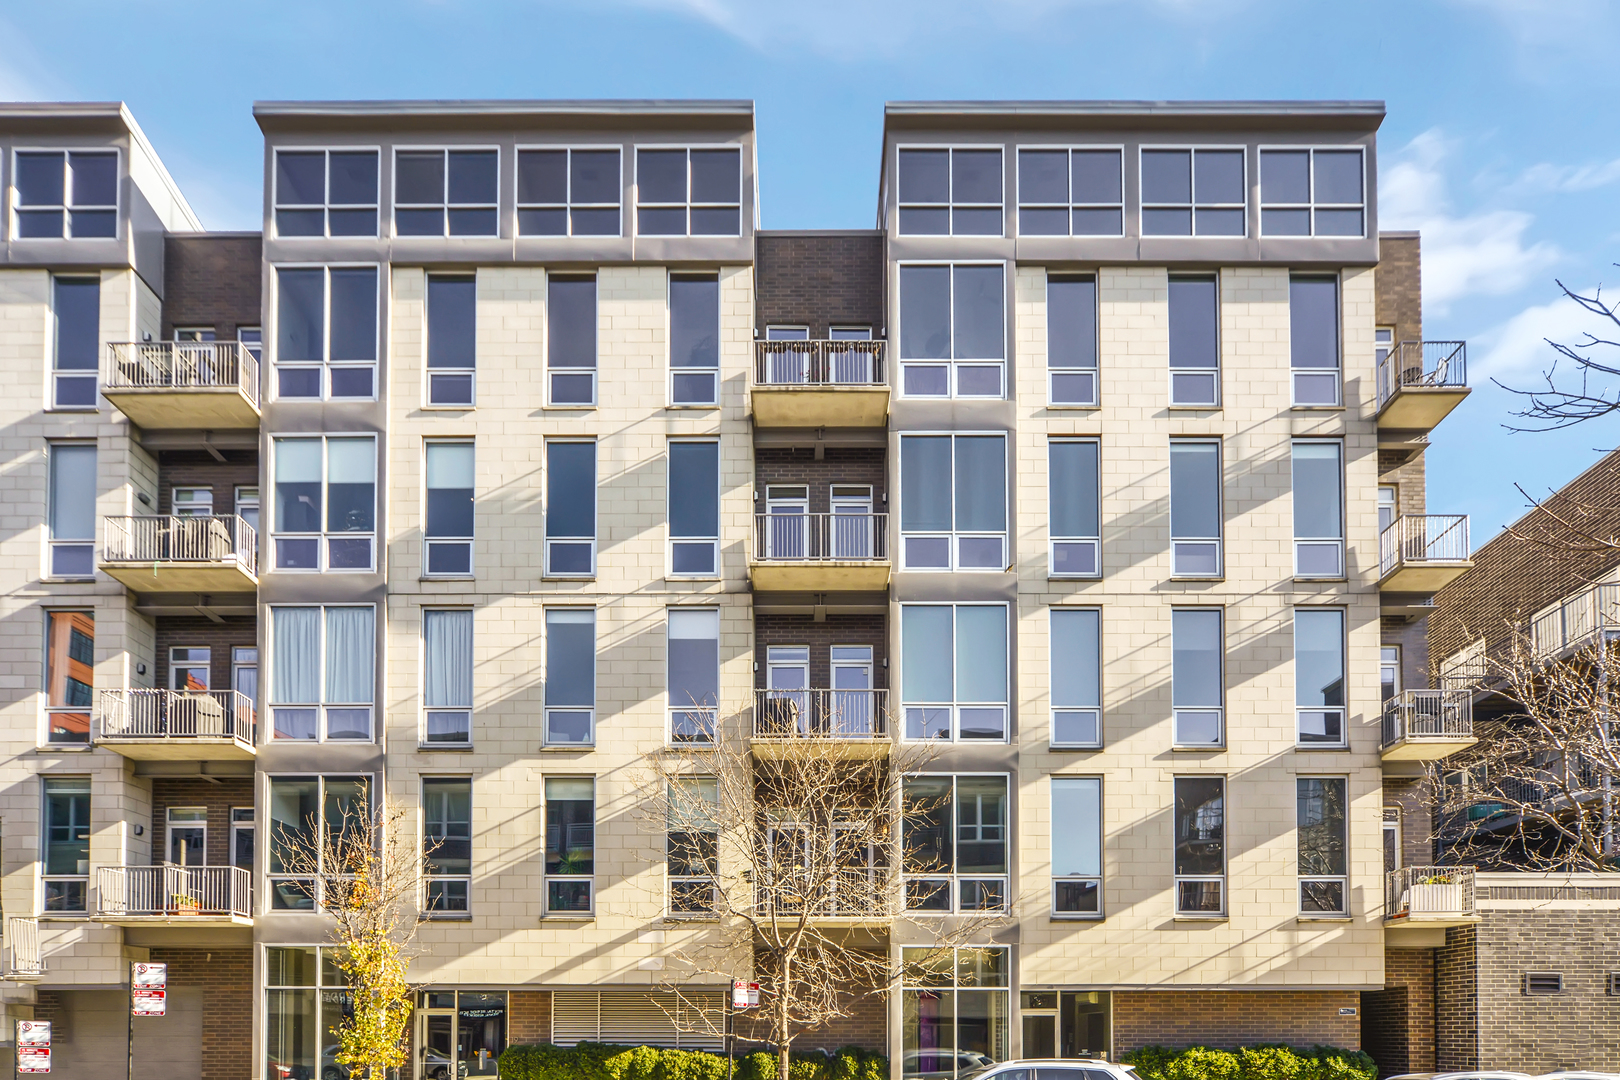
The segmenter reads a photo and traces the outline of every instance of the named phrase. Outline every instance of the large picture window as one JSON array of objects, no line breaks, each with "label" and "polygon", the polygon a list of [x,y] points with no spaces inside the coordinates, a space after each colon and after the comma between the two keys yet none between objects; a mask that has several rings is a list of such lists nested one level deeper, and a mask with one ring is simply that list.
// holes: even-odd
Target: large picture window
[{"label": "large picture window", "polygon": [[547,746],[589,746],[595,743],[596,673],[596,611],[588,608],[549,608],[545,614],[546,643],[545,740]]},{"label": "large picture window", "polygon": [[905,604],[901,608],[901,676],[904,737],[909,740],[937,739],[951,741],[1004,741],[1008,734],[1008,608],[1004,605]]},{"label": "large picture window", "polygon": [[714,739],[719,689],[719,612],[713,609],[669,608],[668,613],[667,668],[671,742],[675,744],[708,744]]},{"label": "large picture window", "polygon": [[549,778],[545,779],[545,909],[547,914],[588,914],[593,912],[595,796],[595,781],[587,778]]},{"label": "large picture window", "polygon": [[1096,608],[1051,607],[1050,612],[1051,745],[1055,748],[1096,748],[1102,745],[1101,718],[1101,610]]},{"label": "large picture window", "polygon": [[425,909],[430,915],[440,917],[466,916],[470,910],[471,850],[471,797],[472,781],[468,778],[425,777],[422,782],[423,830],[423,864],[425,883]]},{"label": "large picture window", "polygon": [[1085,917],[1100,918],[1102,914],[1102,780],[1095,777],[1054,776],[1051,780],[1051,814],[1053,913],[1061,917]]},{"label": "large picture window", "polygon": [[913,264],[900,267],[901,393],[911,397],[960,397],[1003,398],[1006,349],[1006,306],[1004,268],[1001,264]]},{"label": "large picture window", "polygon": [[1341,369],[1338,279],[1330,276],[1295,275],[1290,278],[1290,346],[1294,406],[1335,406],[1340,404]]},{"label": "large picture window", "polygon": [[310,856],[315,859],[317,874],[337,873],[341,868],[330,867],[324,862],[334,845],[358,841],[369,842],[374,831],[370,796],[371,780],[364,776],[312,775],[308,776],[274,776],[269,779],[270,827],[268,860],[270,905],[272,910],[313,912],[320,906],[319,877],[305,876]]},{"label": "large picture window", "polygon": [[1099,442],[1094,439],[1052,439],[1049,444],[1049,572],[1052,577],[1100,577],[1100,493]]},{"label": "large picture window", "polygon": [[1300,913],[1304,917],[1343,916],[1348,914],[1347,778],[1342,777],[1299,777],[1297,781],[1297,837]]},{"label": "large picture window", "polygon": [[369,436],[281,437],[272,440],[275,496],[274,547],[275,568],[279,570],[369,571],[373,569],[376,525],[376,438]]},{"label": "large picture window", "polygon": [[424,568],[427,576],[466,576],[471,574],[474,527],[475,468],[474,445],[471,441],[444,442],[434,441],[425,444]]},{"label": "large picture window", "polygon": [[53,443],[48,445],[47,575],[54,578],[91,578],[95,572],[95,544],[97,479],[97,447],[90,443]]},{"label": "large picture window", "polygon": [[427,278],[427,353],[428,405],[442,407],[467,407],[474,403],[476,352],[476,278],[471,275],[430,274]]},{"label": "large picture window", "polygon": [[1214,748],[1224,744],[1224,657],[1223,612],[1217,608],[1179,608],[1172,611],[1172,684],[1173,742],[1175,746]]},{"label": "large picture window", "polygon": [[334,948],[269,946],[265,951],[266,1012],[265,1017],[266,1077],[320,1076],[322,1066],[335,1070],[329,1048],[339,1045],[338,1026],[352,1011],[352,999],[347,976],[337,967]]},{"label": "large picture window", "polygon": [[596,571],[596,503],[597,491],[596,442],[551,440],[546,442],[545,574],[554,577],[592,577]]},{"label": "large picture window", "polygon": [[668,912],[673,916],[701,916],[713,914],[716,904],[714,878],[718,870],[718,782],[715,778],[696,777],[669,785],[667,796],[666,848],[668,891]]},{"label": "large picture window", "polygon": [[275,606],[271,608],[271,705],[274,738],[292,740],[371,741],[376,659],[375,610],[374,606]]},{"label": "large picture window", "polygon": [[1121,236],[1123,232],[1123,151],[1118,148],[1031,148],[1018,150],[1019,232],[1021,236]]},{"label": "large picture window", "polygon": [[15,214],[12,237],[18,239],[47,238],[63,239],[116,238],[117,232],[120,175],[118,151],[83,150],[79,151],[18,151],[14,158],[13,183]]},{"label": "large picture window", "polygon": [[495,236],[499,234],[498,207],[499,152],[495,148],[396,150],[394,161],[394,206],[395,234],[400,237]]},{"label": "large picture window", "polygon": [[1241,148],[1142,148],[1141,157],[1142,236],[1244,236],[1246,232],[1246,204],[1245,151]]},{"label": "large picture window", "polygon": [[1355,147],[1266,149],[1260,151],[1261,185],[1261,230],[1263,236],[1338,237],[1360,238],[1365,235],[1365,180],[1362,150]]},{"label": "large picture window", "polygon": [[905,435],[901,437],[901,522],[902,568],[909,570],[1004,570],[1007,565],[1007,477],[1006,436],[998,434],[984,435]]},{"label": "large picture window", "polygon": [[719,442],[710,440],[673,440],[668,445],[668,492],[667,509],[670,539],[669,572],[672,577],[716,577],[719,572]]},{"label": "large picture window", "polygon": [[1296,706],[1299,745],[1303,747],[1342,747],[1347,745],[1345,638],[1345,613],[1343,608],[1297,607],[1294,612]]},{"label": "large picture window", "polygon": [[1292,479],[1295,563],[1296,577],[1337,579],[1344,576],[1344,540],[1342,443],[1335,441],[1297,440],[1292,443]]},{"label": "large picture window", "polygon": [[902,948],[902,1076],[908,1080],[958,1080],[982,1071],[986,1065],[1009,1057],[1010,1001],[1010,961],[1006,947]]},{"label": "large picture window", "polygon": [[1181,776],[1174,779],[1174,866],[1177,915],[1223,917],[1226,913],[1225,787],[1225,778],[1216,776]]},{"label": "large picture window", "polygon": [[718,403],[720,352],[720,286],[717,274],[672,273],[669,278],[670,400],[673,405],[714,405]]},{"label": "large picture window", "polygon": [[276,395],[287,399],[369,399],[375,397],[378,343],[379,273],[375,266],[337,267],[279,267],[276,274],[277,318]]},{"label": "large picture window", "polygon": [[311,150],[277,150],[275,156],[274,191],[274,223],[277,237],[375,237],[378,232],[378,150]]},{"label": "large picture window", "polygon": [[1168,279],[1169,351],[1171,405],[1186,407],[1216,407],[1219,403],[1219,366],[1220,348],[1218,282],[1216,275],[1175,275]]},{"label": "large picture window", "polygon": [[915,775],[904,779],[902,797],[902,839],[906,906],[909,911],[939,914],[972,911],[1003,911],[1007,906],[1009,823],[1008,779],[1004,775]]},{"label": "large picture window", "polygon": [[1222,528],[1222,466],[1219,440],[1175,439],[1170,442],[1170,512],[1172,577],[1213,578],[1223,575]]},{"label": "large picture window", "polygon": [[899,219],[898,230],[901,235],[953,235],[1002,236],[1003,232],[1003,157],[1001,148],[960,147],[956,148],[902,148],[897,151]]},{"label": "large picture window", "polygon": [[423,714],[422,742],[425,746],[466,745],[471,743],[471,719],[473,703],[473,611],[466,609],[424,609],[423,614]]},{"label": "large picture window", "polygon": [[548,402],[554,406],[572,405],[589,406],[596,402],[598,350],[597,277],[593,274],[550,274],[547,279],[547,368]]},{"label": "large picture window", "polygon": [[42,910],[47,913],[86,913],[90,871],[91,783],[89,777],[45,777],[43,781],[43,889]]},{"label": "large picture window", "polygon": [[637,232],[644,236],[741,236],[742,155],[739,147],[716,148],[638,148],[636,154]]},{"label": "large picture window", "polygon": [[98,277],[58,276],[52,278],[52,313],[54,333],[52,356],[52,408],[96,410],[100,349],[101,285]]},{"label": "large picture window", "polygon": [[519,149],[517,156],[517,219],[519,236],[619,236],[621,232],[620,211],[622,194],[621,149],[609,148]]},{"label": "large picture window", "polygon": [[1049,403],[1055,406],[1095,406],[1098,402],[1098,300],[1096,276],[1092,275],[1070,275],[1052,274],[1047,279],[1047,352],[1049,383]]}]

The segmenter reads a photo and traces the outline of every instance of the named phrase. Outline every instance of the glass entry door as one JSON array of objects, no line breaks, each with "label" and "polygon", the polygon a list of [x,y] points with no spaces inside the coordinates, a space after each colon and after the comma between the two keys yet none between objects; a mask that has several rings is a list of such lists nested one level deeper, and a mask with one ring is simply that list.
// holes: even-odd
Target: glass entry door
[{"label": "glass entry door", "polygon": [[498,1058],[506,1046],[507,1012],[507,993],[499,991],[423,991],[421,995],[417,1023],[416,1054],[416,1076],[428,1080],[458,1080],[469,1077],[497,1076]]}]

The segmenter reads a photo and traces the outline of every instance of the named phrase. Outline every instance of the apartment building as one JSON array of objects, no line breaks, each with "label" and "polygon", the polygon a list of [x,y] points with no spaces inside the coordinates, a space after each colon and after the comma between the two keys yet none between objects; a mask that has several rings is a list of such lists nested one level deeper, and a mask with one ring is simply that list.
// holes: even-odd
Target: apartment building
[{"label": "apartment building", "polygon": [[[900,799],[905,850],[929,854],[904,884],[904,911],[862,926],[898,960],[937,941],[934,927],[983,924],[952,965],[802,1040],[887,1051],[896,1076],[952,1076],[990,1058],[1119,1054],[1149,1043],[1370,1045],[1396,1029],[1422,1042],[1422,954],[1472,913],[1397,898],[1401,799],[1427,761],[1468,743],[1464,714],[1422,689],[1428,597],[1468,565],[1466,521],[1425,517],[1422,454],[1429,432],[1466,392],[1460,345],[1423,344],[1416,236],[1377,233],[1375,103],[932,103],[886,107],[876,229],[825,232],[761,231],[750,102],[259,103],[265,150],[263,235],[202,233],[121,107],[7,107],[0,115],[7,209],[0,315],[11,396],[8,567],[7,1010],[55,1021],[57,1072],[91,1077],[122,1063],[128,962],[170,964],[170,1014],[135,1020],[137,1056],[181,1077],[338,1077],[329,1030],[344,1006],[311,882],[288,863],[287,840],[386,807],[433,850],[423,892],[410,1075],[492,1075],[507,1044],[591,1039],[718,1047],[666,1017],[678,955],[726,951],[669,839],[644,819],[649,756],[704,752],[735,717],[760,756],[781,739],[832,739],[863,755],[920,742],[935,751]],[[686,987],[699,1011],[724,1014],[726,985]],[[116,200],[95,188],[96,153],[116,157]]]}]

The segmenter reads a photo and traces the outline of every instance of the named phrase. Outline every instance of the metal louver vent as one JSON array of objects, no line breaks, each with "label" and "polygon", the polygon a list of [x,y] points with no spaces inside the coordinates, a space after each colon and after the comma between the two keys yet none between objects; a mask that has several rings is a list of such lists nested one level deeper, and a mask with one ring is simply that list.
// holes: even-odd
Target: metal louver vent
[{"label": "metal louver vent", "polygon": [[1562,975],[1558,973],[1526,973],[1525,978],[1525,994],[1530,995],[1549,995],[1558,994],[1563,991],[1563,982]]},{"label": "metal louver vent", "polygon": [[572,1045],[584,1041],[713,1050],[723,1049],[723,1041],[718,1035],[724,1021],[724,993],[719,991],[686,992],[684,1004],[673,993],[656,991],[558,991],[553,992],[552,1041],[558,1045]]}]

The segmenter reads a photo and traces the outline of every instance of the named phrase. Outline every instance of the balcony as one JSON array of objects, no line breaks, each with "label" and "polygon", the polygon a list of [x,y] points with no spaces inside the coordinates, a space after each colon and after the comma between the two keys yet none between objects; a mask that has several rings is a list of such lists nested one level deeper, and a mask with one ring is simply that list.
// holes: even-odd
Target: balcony
[{"label": "balcony", "polygon": [[258,428],[260,421],[259,394],[259,364],[255,355],[239,342],[149,342],[109,344],[109,365],[103,380],[103,396],[141,429],[168,428],[222,430]]},{"label": "balcony", "polygon": [[886,589],[890,578],[886,514],[849,513],[845,514],[755,514],[749,563],[750,577],[756,591],[809,591],[814,592],[877,591]]},{"label": "balcony", "polygon": [[882,689],[850,690],[807,689],[799,690],[755,689],[751,749],[757,757],[775,759],[794,755],[794,748],[814,744],[813,753],[852,758],[882,757],[890,749],[887,721],[887,691]]},{"label": "balcony", "polygon": [[158,923],[177,923],[197,927],[251,926],[252,922],[251,901],[251,874],[246,868],[230,866],[183,866],[170,864],[155,866],[118,866],[97,868],[97,901],[92,917],[98,921],[128,926]]},{"label": "balcony", "polygon": [[159,689],[135,688],[100,691],[98,745],[132,759],[180,761],[223,760],[251,760],[255,755],[256,714],[253,699],[233,690],[209,691],[175,691]]},{"label": "balcony", "polygon": [[30,917],[10,917],[5,920],[4,943],[4,962],[0,977],[10,981],[25,982],[39,981],[45,975],[45,967],[41,953],[37,919]]},{"label": "balcony", "polygon": [[756,361],[751,393],[753,419],[756,427],[820,428],[825,427],[884,427],[887,421],[889,393],[884,366],[884,341],[810,340],[805,341],[756,341]]},{"label": "balcony", "polygon": [[1530,645],[1535,659],[1544,660],[1565,655],[1594,642],[1606,639],[1620,632],[1620,584],[1599,584],[1573,594],[1551,610],[1536,617],[1530,625]]},{"label": "balcony", "polygon": [[1408,690],[1400,692],[1386,702],[1382,718],[1381,755],[1384,761],[1430,761],[1442,759],[1477,742],[1472,730],[1472,695],[1468,690]]},{"label": "balcony", "polygon": [[1380,534],[1380,569],[1379,588],[1388,592],[1435,593],[1472,567],[1467,515],[1402,515]]},{"label": "balcony", "polygon": [[1480,921],[1475,902],[1475,872],[1473,867],[1445,866],[1402,867],[1386,875],[1385,925],[1441,927],[1466,925]]},{"label": "balcony", "polygon": [[859,866],[848,869],[836,867],[813,857],[810,866],[796,865],[785,868],[777,880],[772,880],[774,867],[767,866],[756,886],[754,901],[756,912],[761,919],[790,925],[807,914],[810,922],[881,932],[894,921],[890,912],[894,904],[888,893],[890,881],[881,868]]},{"label": "balcony", "polygon": [[1466,383],[1466,343],[1451,341],[1406,341],[1396,345],[1379,362],[1377,372],[1377,421],[1379,429],[1397,429],[1419,432],[1429,432],[1470,393]]},{"label": "balcony", "polygon": [[106,517],[104,532],[105,546],[98,568],[137,593],[239,593],[257,590],[258,540],[254,528],[238,516],[197,516],[156,515]]}]

